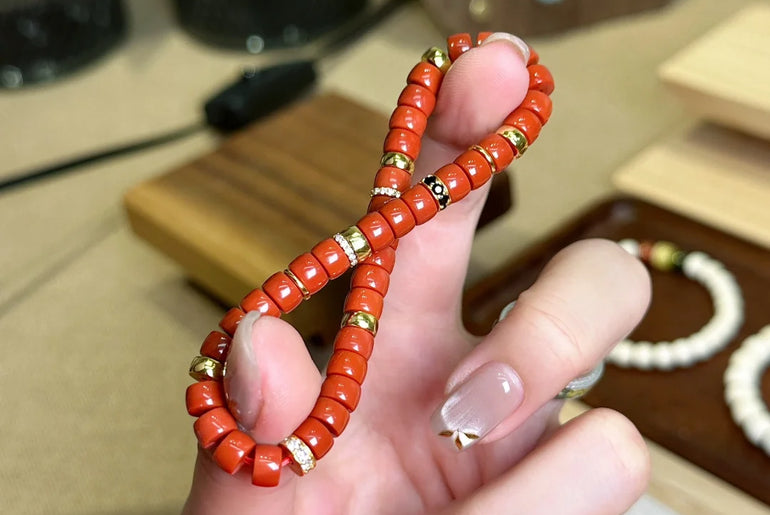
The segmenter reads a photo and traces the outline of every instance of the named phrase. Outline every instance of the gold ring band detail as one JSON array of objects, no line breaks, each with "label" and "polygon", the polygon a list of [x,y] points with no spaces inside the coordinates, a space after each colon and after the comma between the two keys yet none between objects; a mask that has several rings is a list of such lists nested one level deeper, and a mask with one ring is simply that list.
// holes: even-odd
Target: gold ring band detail
[{"label": "gold ring band detail", "polygon": [[378,320],[374,315],[361,311],[354,312],[345,313],[342,320],[341,327],[352,326],[361,328],[367,330],[374,336],[376,336],[378,325]]},{"label": "gold ring band detail", "polygon": [[483,156],[489,164],[491,168],[491,172],[494,174],[498,171],[494,160],[490,153],[486,149],[479,145],[474,145],[469,148],[478,152],[483,155]]},{"label": "gold ring band detail", "polygon": [[206,356],[199,355],[193,359],[189,368],[189,373],[192,378],[198,381],[209,380],[221,380],[224,375],[224,366],[222,362]]},{"label": "gold ring band detail", "polygon": [[287,269],[283,271],[295,285],[299,288],[302,294],[304,300],[308,300],[311,296],[310,292],[297,276],[291,270]]}]

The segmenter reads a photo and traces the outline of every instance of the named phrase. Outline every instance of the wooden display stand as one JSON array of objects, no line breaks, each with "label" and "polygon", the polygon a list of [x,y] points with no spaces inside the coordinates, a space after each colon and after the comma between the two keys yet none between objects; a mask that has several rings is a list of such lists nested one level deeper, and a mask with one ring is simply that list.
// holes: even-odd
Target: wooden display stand
[{"label": "wooden display stand", "polygon": [[[142,184],[127,193],[125,203],[131,226],[136,233],[180,264],[195,282],[226,304],[237,305],[244,295],[272,274],[285,268],[293,258],[309,249],[319,241],[351,225],[365,213],[387,126],[387,118],[337,95],[322,95],[296,105],[233,136],[218,149],[162,176]],[[328,343],[336,332],[348,280],[340,277],[320,292],[309,305],[292,313],[288,318],[308,342]],[[487,204],[479,223],[480,227],[507,211],[511,205],[510,183],[506,173],[495,176]]]}]

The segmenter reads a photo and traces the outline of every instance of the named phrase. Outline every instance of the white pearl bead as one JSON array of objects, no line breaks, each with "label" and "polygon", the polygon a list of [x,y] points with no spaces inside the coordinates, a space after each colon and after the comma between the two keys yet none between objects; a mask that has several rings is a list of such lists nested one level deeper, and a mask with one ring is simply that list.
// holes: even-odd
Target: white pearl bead
[{"label": "white pearl bead", "polygon": [[653,366],[661,370],[671,370],[674,366],[674,358],[672,350],[672,344],[668,342],[661,342],[654,345],[652,349],[652,356]]},{"label": "white pearl bead", "polygon": [[621,341],[613,348],[608,357],[609,361],[621,367],[627,368],[631,363],[632,345],[627,341]]},{"label": "white pearl bead", "polygon": [[767,416],[767,412],[763,410],[765,413],[758,413],[747,418],[744,422],[744,430],[749,440],[755,444],[759,444],[766,433],[770,432],[770,417]]},{"label": "white pearl bead", "polygon": [[634,344],[631,357],[631,363],[635,366],[646,371],[652,367],[652,344],[649,342],[643,341],[645,342],[638,342]]}]

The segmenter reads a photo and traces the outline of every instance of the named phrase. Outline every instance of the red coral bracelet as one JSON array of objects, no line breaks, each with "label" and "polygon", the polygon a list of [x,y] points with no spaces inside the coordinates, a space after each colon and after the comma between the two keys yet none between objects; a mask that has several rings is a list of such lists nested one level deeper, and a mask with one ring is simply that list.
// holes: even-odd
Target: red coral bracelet
[{"label": "red coral bracelet", "polygon": [[[429,49],[411,71],[390,120],[379,171],[376,175],[368,212],[356,224],[321,242],[292,261],[284,271],[275,273],[242,300],[240,306],[229,310],[220,322],[221,331],[213,331],[206,338],[190,367],[190,375],[197,380],[186,391],[187,410],[196,420],[194,430],[201,447],[213,453],[214,462],[231,475],[245,466],[251,467],[253,484],[266,487],[278,485],[282,466],[288,466],[299,475],[307,474],[331,448],[335,438],[343,432],[360,399],[361,390],[395,260],[395,248],[398,240],[418,225],[425,223],[452,203],[459,201],[505,168],[531,145],[550,116],[552,105],[549,96],[555,86],[550,72],[538,62],[539,56],[530,47],[527,67],[530,79],[529,90],[523,102],[504,121],[503,125],[439,170],[412,186],[411,178],[428,119],[432,113],[443,77],[453,61],[473,47],[470,34],[457,34],[448,38],[448,53],[436,47]],[[291,435],[278,444],[259,444],[239,428],[234,417],[228,409],[222,382],[225,362],[233,334],[246,312],[253,311],[276,317],[291,311],[324,287],[328,282],[354,267],[351,288],[344,305],[344,314],[318,400],[309,415]],[[476,42],[479,46],[490,33],[480,33]]]}]

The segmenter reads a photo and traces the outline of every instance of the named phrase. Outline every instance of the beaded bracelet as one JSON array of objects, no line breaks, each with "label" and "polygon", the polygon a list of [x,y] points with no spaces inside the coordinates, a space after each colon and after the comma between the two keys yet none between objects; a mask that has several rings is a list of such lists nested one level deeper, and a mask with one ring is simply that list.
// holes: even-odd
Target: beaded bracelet
[{"label": "beaded bracelet", "polygon": [[724,268],[722,263],[702,252],[685,252],[669,242],[638,242],[629,238],[618,242],[625,250],[653,268],[665,272],[676,271],[701,284],[709,291],[713,301],[714,315],[701,329],[689,336],[677,339],[672,342],[635,342],[628,339],[621,341],[608,355],[607,360],[617,366],[644,369],[668,370],[679,367],[689,367],[700,361],[708,359],[723,348],[735,337],[743,322],[743,300],[741,290],[732,274]]},{"label": "beaded bracelet", "polygon": [[[252,467],[252,483],[259,486],[277,486],[283,465],[301,476],[308,473],[331,448],[335,437],[342,433],[359,401],[361,390],[395,260],[396,242],[416,226],[427,222],[440,211],[482,186],[527,150],[550,117],[552,106],[549,96],[555,86],[550,72],[538,62],[539,56],[525,44],[521,44],[529,75],[529,90],[523,102],[504,121],[502,126],[437,171],[411,186],[411,178],[428,118],[433,111],[442,79],[453,61],[474,46],[470,34],[458,34],[448,38],[448,52],[434,47],[425,52],[420,62],[412,69],[390,120],[379,171],[376,175],[367,214],[354,225],[323,241],[291,262],[286,270],[274,274],[241,301],[240,306],[228,311],[219,324],[223,332],[213,331],[206,338],[190,367],[190,373],[197,381],[186,390],[187,412],[198,418],[193,427],[200,446],[213,453],[213,460],[226,472],[233,474],[246,465]],[[317,402],[309,415],[291,435],[278,444],[258,444],[239,427],[228,409],[222,382],[225,362],[233,333],[246,312],[257,310],[266,316],[278,316],[291,311],[334,279],[354,267],[350,291],[344,303],[344,314]],[[475,44],[480,45],[491,33],[480,33]]]},{"label": "beaded bracelet", "polygon": [[762,394],[760,389],[762,373],[764,369],[770,366],[770,325],[764,328],[759,332],[749,337],[742,343],[740,348],[732,354],[724,375],[725,397],[733,419],[742,429],[748,439],[770,456],[770,411],[763,401]]}]

